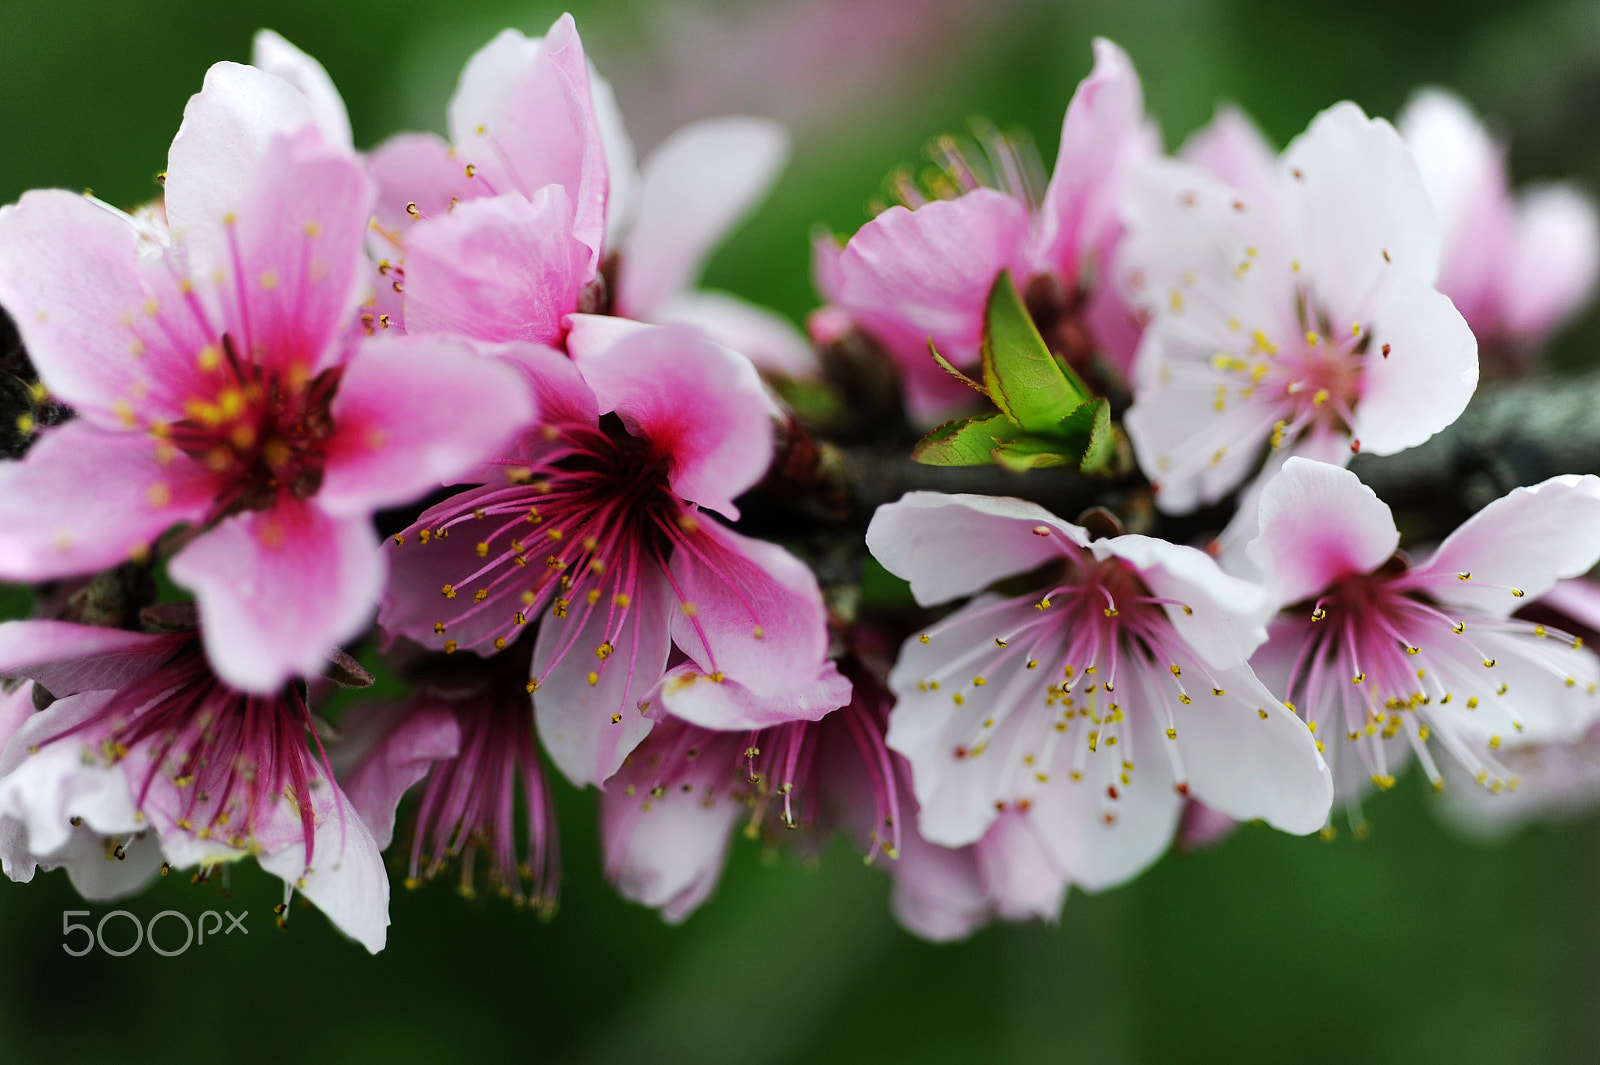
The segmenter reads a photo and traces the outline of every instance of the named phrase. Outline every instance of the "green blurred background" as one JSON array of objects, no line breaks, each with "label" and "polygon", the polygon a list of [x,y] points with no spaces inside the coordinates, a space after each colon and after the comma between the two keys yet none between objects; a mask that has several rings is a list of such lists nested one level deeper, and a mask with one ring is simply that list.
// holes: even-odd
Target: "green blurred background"
[{"label": "green blurred background", "polygon": [[[618,899],[601,883],[591,798],[560,786],[566,882],[560,915],[549,924],[495,902],[463,902],[443,884],[395,896],[389,949],[374,959],[297,905],[286,933],[271,927],[278,883],[247,867],[234,870],[229,896],[176,875],[123,906],[146,920],[164,908],[248,910],[247,929],[167,960],[143,949],[123,959],[62,953],[61,912],[81,906],[59,873],[25,886],[0,881],[0,1062],[69,1061],[200,1054],[225,1060],[443,1061],[514,1055],[552,1061],[1053,1061],[1536,1062],[1600,1060],[1600,819],[1529,831],[1497,849],[1463,844],[1435,822],[1416,777],[1366,805],[1375,830],[1366,842],[1299,840],[1249,825],[1211,853],[1170,856],[1132,885],[1095,897],[1073,895],[1058,926],[996,926],[957,946],[931,947],[899,931],[887,912],[888,879],[839,847],[813,870],[740,843],[718,896],[680,929]],[[1344,97],[1391,116],[1418,83],[1453,85],[1509,135],[1517,178],[1578,176],[1600,187],[1600,6],[1556,0],[1474,0],[1404,5],[1378,0],[1170,0],[1152,3],[934,0],[635,3],[574,4],[590,55],[613,80],[641,153],[685,119],[739,111],[778,115],[796,129],[796,156],[769,204],[713,261],[709,280],[800,318],[813,303],[807,270],[809,228],[855,229],[888,171],[976,113],[1030,131],[1050,160],[1067,96],[1089,67],[1091,37],[1109,35],[1130,51],[1171,148],[1208,117],[1219,99],[1240,101],[1281,144],[1322,107]],[[460,63],[503,25],[540,33],[560,7],[498,0],[314,0],[221,4],[212,0],[5,0],[0,7],[0,202],[34,186],[86,187],[123,206],[149,198],[185,101],[215,59],[247,59],[252,31],[270,25],[321,59],[345,95],[362,146],[403,128],[438,128]],[[1590,363],[1600,332],[1591,315],[1557,349],[1564,366]]]}]

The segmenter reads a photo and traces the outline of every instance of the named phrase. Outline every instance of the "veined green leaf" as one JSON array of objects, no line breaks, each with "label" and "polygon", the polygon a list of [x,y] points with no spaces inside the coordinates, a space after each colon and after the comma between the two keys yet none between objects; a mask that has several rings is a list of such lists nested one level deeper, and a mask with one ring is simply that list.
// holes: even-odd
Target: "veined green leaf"
[{"label": "veined green leaf", "polygon": [[1002,271],[992,287],[987,301],[982,348],[983,379],[992,401],[1009,420],[1031,433],[1054,435],[1065,418],[1094,397],[1079,377],[1052,355],[1033,322],[1008,272]]},{"label": "veined green leaf", "polygon": [[993,453],[997,446],[1017,436],[1020,431],[1000,413],[958,419],[939,426],[920,441],[912,453],[912,458],[919,463],[943,466],[987,465],[993,462]]}]

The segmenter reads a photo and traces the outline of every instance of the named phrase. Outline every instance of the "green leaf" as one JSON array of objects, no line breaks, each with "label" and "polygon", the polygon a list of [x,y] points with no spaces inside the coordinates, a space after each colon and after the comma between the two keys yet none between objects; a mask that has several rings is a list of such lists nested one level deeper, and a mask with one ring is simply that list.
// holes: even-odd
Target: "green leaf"
[{"label": "green leaf", "polygon": [[1018,435],[1018,430],[1000,413],[958,419],[939,426],[920,441],[912,453],[913,460],[925,464],[943,466],[987,465],[993,462],[992,454],[997,446]]},{"label": "green leaf", "polygon": [[1003,271],[992,286],[987,303],[981,355],[984,383],[993,402],[1010,421],[1031,433],[1055,435],[1064,419],[1094,398],[1080,378],[1054,357],[1035,326],[1008,272]]},{"label": "green leaf", "polygon": [[1092,423],[1087,444],[1084,449],[1079,465],[1083,472],[1089,474],[1109,474],[1117,452],[1116,436],[1111,422],[1109,402],[1101,398],[1093,406]]},{"label": "green leaf", "polygon": [[1073,445],[1056,439],[1028,436],[1014,440],[1001,442],[993,450],[993,461],[1000,466],[1016,471],[1038,468],[1069,466],[1074,465],[1077,448]]},{"label": "green leaf", "polygon": [[939,353],[930,337],[927,342],[929,352],[936,364],[950,376],[968,387],[987,397],[989,392],[982,384],[974,380],[950,363]]}]

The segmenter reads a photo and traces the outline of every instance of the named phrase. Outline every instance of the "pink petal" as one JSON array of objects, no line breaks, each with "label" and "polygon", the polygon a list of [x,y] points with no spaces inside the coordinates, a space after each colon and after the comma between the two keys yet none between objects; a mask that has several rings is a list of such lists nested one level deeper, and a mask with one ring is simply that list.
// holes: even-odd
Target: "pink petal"
[{"label": "pink petal", "polygon": [[833,710],[845,705],[851,699],[851,683],[838,672],[834,662],[824,662],[821,674],[813,682],[793,690],[762,696],[731,679],[718,682],[691,665],[682,665],[668,672],[663,679],[660,700],[665,709],[675,717],[695,725],[714,730],[759,729],[792,721],[817,721]]},{"label": "pink petal", "polygon": [[1321,113],[1285,151],[1281,164],[1285,210],[1300,224],[1300,252],[1307,275],[1315,281],[1319,295],[1340,317],[1359,311],[1364,295],[1374,290],[1383,274],[1403,273],[1428,284],[1437,276],[1440,257],[1441,231],[1437,215],[1413,159],[1395,129],[1382,119],[1370,119],[1354,104],[1345,101]]},{"label": "pink petal", "polygon": [[132,219],[80,196],[55,189],[26,193],[17,205],[0,208],[0,302],[9,310],[44,384],[88,421],[107,428],[124,428],[133,411],[174,420],[180,417],[196,353],[214,339],[209,324],[195,321],[166,254],[143,238]]},{"label": "pink petal", "polygon": [[812,570],[780,546],[736,533],[710,520],[700,519],[697,531],[686,532],[670,560],[669,571],[677,595],[694,607],[694,614],[675,608],[671,611],[672,641],[706,672],[722,672],[763,700],[813,689],[827,652],[826,611]]},{"label": "pink petal", "polygon": [[[1081,547],[1088,545],[1088,535],[1035,504],[1016,499],[919,491],[909,493],[895,503],[879,507],[867,530],[866,543],[875,558],[890,572],[909,581],[919,605],[930,606],[976,592],[1005,577],[1026,572],[1062,554],[1061,541]],[[1047,529],[1047,536],[1033,531],[1039,527]]]},{"label": "pink petal", "polygon": [[1250,118],[1237,106],[1225,104],[1218,107],[1212,121],[1190,136],[1178,153],[1178,157],[1213,174],[1251,200],[1264,206],[1273,203],[1277,196],[1278,178],[1276,153]]},{"label": "pink petal", "polygon": [[1095,65],[1089,76],[1078,86],[1066,111],[1056,164],[1040,210],[1038,260],[1052,264],[1070,285],[1079,281],[1085,255],[1100,242],[1107,227],[1115,225],[1116,177],[1127,160],[1157,150],[1144,131],[1142,90],[1136,73],[1125,52],[1109,41],[1099,37],[1094,41]]},{"label": "pink petal", "polygon": [[1600,226],[1593,198],[1568,183],[1532,187],[1523,192],[1517,205],[1516,234],[1502,284],[1502,312],[1505,330],[1516,338],[1536,341],[1573,318],[1592,298],[1600,265]]},{"label": "pink petal", "polygon": [[1260,494],[1260,534],[1245,548],[1250,559],[1261,568],[1273,608],[1282,608],[1317,595],[1342,577],[1372,572],[1393,556],[1399,545],[1399,535],[1390,510],[1354,473],[1331,465],[1302,458],[1289,458]]},{"label": "pink petal", "polygon": [[109,693],[93,692],[59,700],[45,711],[33,715],[15,735],[5,751],[4,775],[0,777],[0,817],[23,822],[29,851],[40,859],[56,854],[67,846],[73,834],[72,817],[81,818],[89,829],[104,835],[119,835],[144,829],[121,767],[85,754],[99,738],[81,734],[53,739],[103,712]]},{"label": "pink petal", "polygon": [[[172,646],[170,637],[56,621],[12,621],[0,624],[0,676],[30,678],[59,699],[87,691],[118,689],[157,670],[167,661]],[[0,746],[4,745],[5,730],[0,728]]]},{"label": "pink petal", "polygon": [[1209,849],[1218,845],[1232,835],[1239,823],[1226,815],[1218,812],[1196,800],[1191,800],[1185,806],[1179,829],[1177,845],[1180,851],[1193,852]]},{"label": "pink petal", "polygon": [[295,132],[315,123],[318,116],[310,98],[289,80],[255,67],[222,61],[208,69],[201,92],[191,98],[185,108],[183,121],[170,147],[164,189],[164,206],[175,240],[184,246],[190,273],[197,278],[209,277],[213,270],[232,268],[224,219],[240,209],[275,136]]},{"label": "pink petal", "polygon": [[[1501,618],[1544,595],[1560,579],[1580,576],[1600,561],[1600,477],[1564,475],[1530,487],[1519,487],[1482,509],[1448,536],[1429,560],[1412,572],[1412,578],[1437,598]],[[1459,573],[1470,573],[1470,580],[1457,579]],[[1508,589],[1516,588],[1524,594],[1516,597]]]},{"label": "pink petal", "polygon": [[323,66],[275,32],[264,29],[257,32],[253,42],[252,65],[289,83],[307,97],[311,114],[324,139],[331,144],[346,148],[353,147],[349,119],[342,99]]},{"label": "pink petal", "polygon": [[124,562],[147,551],[156,538],[175,524],[198,519],[209,509],[213,496],[212,478],[198,465],[180,457],[165,465],[158,459],[158,441],[142,434],[104,431],[79,420],[43,432],[24,460],[0,464],[0,574],[12,580],[34,580],[93,571]]},{"label": "pink petal", "polygon": [[463,202],[454,210],[412,228],[405,260],[406,329],[411,333],[446,332],[493,342],[520,341],[558,345],[562,337],[562,319],[576,309],[579,296],[593,273],[586,266],[587,251],[573,235],[571,200],[561,186],[545,186],[526,199],[517,194]]},{"label": "pink petal", "polygon": [[[641,569],[635,593],[617,632],[611,629],[607,607],[576,605],[565,620],[548,615],[542,619],[532,661],[532,674],[542,682],[534,698],[535,721],[541,739],[554,764],[578,787],[601,783],[615,774],[626,756],[646,737],[653,723],[640,708],[665,672],[670,645],[669,612],[677,611],[663,574],[651,567]],[[607,642],[614,648],[604,660],[596,655],[597,649]]]},{"label": "pink petal", "polygon": [[630,433],[648,440],[658,453],[670,459],[669,482],[679,496],[737,520],[738,512],[732,500],[761,479],[772,456],[772,409],[758,374],[748,360],[716,345],[686,326],[663,326],[627,335],[604,351],[579,357],[579,368],[595,393],[601,413],[616,412]]},{"label": "pink petal", "polygon": [[711,290],[679,293],[656,308],[653,319],[664,324],[675,322],[693,326],[715,342],[747,357],[758,369],[801,380],[816,377],[820,371],[817,356],[804,335],[787,318],[727,293]]},{"label": "pink petal", "polygon": [[273,138],[260,164],[254,170],[238,205],[237,221],[224,226],[231,250],[224,281],[217,287],[231,333],[242,354],[257,363],[288,372],[314,374],[334,364],[344,355],[343,335],[361,298],[366,265],[364,243],[375,191],[353,153],[328,147],[310,129]]},{"label": "pink petal", "polygon": [[562,15],[542,40],[525,38],[514,30],[504,31],[469,60],[449,109],[450,137],[464,163],[473,164],[496,193],[520,192],[527,197],[550,183],[564,187],[576,211],[571,233],[589,249],[587,264],[591,277],[604,241],[608,184],[605,150],[591,92],[588,65],[571,16]]},{"label": "pink petal", "polygon": [[381,851],[392,842],[398,805],[407,790],[424,778],[436,761],[454,757],[459,753],[460,729],[455,716],[446,704],[420,697],[409,704],[358,705],[341,720],[342,741],[331,757],[349,759],[351,747],[360,750],[349,771],[341,773],[341,785],[355,814],[366,824]]},{"label": "pink petal", "polygon": [[893,206],[862,227],[851,239],[838,260],[836,302],[888,349],[906,373],[945,377],[926,352],[929,339],[946,359],[959,366],[973,364],[979,356],[984,309],[990,288],[1001,271],[1009,269],[1020,285],[1029,276],[1024,251],[1030,223],[1026,208],[1015,199],[990,189],[979,189],[951,201],[935,200],[914,210]]},{"label": "pink petal", "polygon": [[462,342],[447,338],[409,336],[377,339],[362,345],[343,373],[332,409],[337,434],[329,443],[326,474],[318,496],[319,504],[335,517],[353,517],[411,500],[462,475],[474,466],[500,453],[516,432],[532,421],[535,413],[524,375],[514,366],[479,355]]},{"label": "pink petal", "polygon": [[367,519],[335,519],[311,505],[283,499],[272,510],[249,512],[227,519],[189,544],[168,563],[172,580],[196,594],[207,655],[218,675],[236,689],[270,693],[292,676],[318,674],[332,648],[355,635],[369,621],[383,584],[386,565]]},{"label": "pink petal", "polygon": [[1041,837],[1042,824],[1023,812],[1009,811],[1000,816],[973,848],[984,887],[999,916],[1008,920],[1018,921],[1034,918],[1050,922],[1058,920],[1071,879],[1058,868],[1048,847]]},{"label": "pink petal", "polygon": [[1383,279],[1371,305],[1371,341],[1365,367],[1361,398],[1356,407],[1353,431],[1363,450],[1385,456],[1421,443],[1453,422],[1459,416],[1476,389],[1479,373],[1476,338],[1450,300],[1418,279],[1396,271]]},{"label": "pink petal", "polygon": [[978,866],[975,847],[949,848],[926,842],[914,831],[903,832],[900,857],[888,867],[894,879],[891,906],[896,920],[915,935],[934,942],[948,942],[964,939],[987,922],[991,915],[991,906]]},{"label": "pink petal", "polygon": [[1600,587],[1588,579],[1574,578],[1557,581],[1541,598],[1543,605],[1572,619],[1583,627],[1600,633]]},{"label": "pink petal", "polygon": [[734,226],[768,191],[786,162],[790,141],[782,126],[770,121],[743,116],[699,121],[679,129],[659,145],[644,162],[638,212],[622,249],[616,296],[618,314],[648,319],[669,297],[694,285],[709,254]]},{"label": "pink petal", "polygon": [[378,190],[374,212],[376,225],[384,239],[380,257],[403,259],[411,228],[420,221],[447,215],[458,201],[464,202],[488,195],[483,183],[467,178],[463,164],[453,153],[449,145],[436,135],[425,133],[402,133],[380,144],[367,156],[367,171]]}]

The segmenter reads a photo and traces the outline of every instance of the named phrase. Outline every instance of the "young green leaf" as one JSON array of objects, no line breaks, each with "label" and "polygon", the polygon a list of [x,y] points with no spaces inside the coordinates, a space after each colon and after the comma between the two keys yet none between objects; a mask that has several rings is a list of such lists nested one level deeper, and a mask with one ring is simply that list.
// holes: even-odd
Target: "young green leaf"
[{"label": "young green leaf", "polygon": [[1017,436],[1020,431],[999,413],[958,419],[937,427],[921,440],[912,453],[913,460],[927,465],[954,466],[987,465],[994,461],[992,455],[998,445]]},{"label": "young green leaf", "polygon": [[1008,272],[1003,271],[992,286],[987,303],[981,353],[984,383],[993,402],[1009,420],[1031,433],[1054,434],[1064,419],[1094,397],[1078,376],[1054,357],[1035,326]]}]

